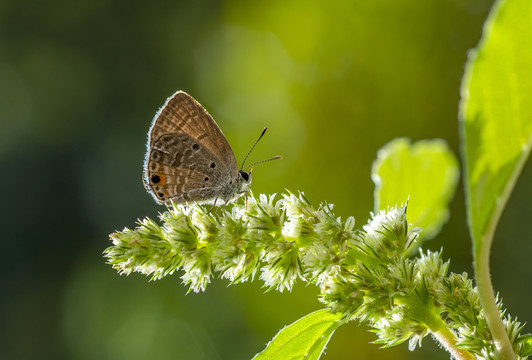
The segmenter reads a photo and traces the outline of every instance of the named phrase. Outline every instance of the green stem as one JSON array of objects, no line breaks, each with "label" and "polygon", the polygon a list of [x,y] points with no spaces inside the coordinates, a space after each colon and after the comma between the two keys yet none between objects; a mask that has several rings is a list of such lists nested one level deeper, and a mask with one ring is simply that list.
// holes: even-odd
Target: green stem
[{"label": "green stem", "polygon": [[475,262],[475,274],[479,297],[486,319],[496,347],[503,360],[512,360],[516,358],[501,318],[499,310],[497,306],[489,271],[489,247],[483,247],[480,254]]},{"label": "green stem", "polygon": [[[498,308],[491,280],[489,268],[489,257],[496,220],[491,222],[482,242],[482,246],[476,251],[475,262],[475,276],[479,297],[486,319],[489,328],[493,338],[496,347],[503,360],[515,360],[515,355],[509,339]],[[493,218],[498,217],[496,214]]]},{"label": "green stem", "polygon": [[457,340],[455,336],[442,319],[438,317],[439,322],[431,324],[436,328],[430,328],[434,337],[438,340],[447,351],[452,355],[454,359],[461,360],[475,360],[475,357],[471,353],[466,350],[460,349],[455,347]]},{"label": "green stem", "polygon": [[475,357],[469,351],[455,347],[457,340],[454,334],[447,326],[440,316],[437,308],[426,297],[417,294],[400,299],[396,301],[410,307],[409,316],[418,321],[426,325],[434,337],[451,355],[455,360],[475,360]]}]

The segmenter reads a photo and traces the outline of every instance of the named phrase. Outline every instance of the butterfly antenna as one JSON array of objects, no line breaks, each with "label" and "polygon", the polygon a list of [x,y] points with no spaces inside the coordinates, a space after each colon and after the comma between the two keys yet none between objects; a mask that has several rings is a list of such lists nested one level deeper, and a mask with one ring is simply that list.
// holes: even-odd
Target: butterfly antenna
[{"label": "butterfly antenna", "polygon": [[256,162],[250,165],[246,166],[243,170],[244,170],[255,165],[266,162],[274,160],[280,159],[284,158],[282,156],[278,155],[279,156],[275,156],[269,159],[264,160]]},{"label": "butterfly antenna", "polygon": [[258,139],[255,142],[244,159],[242,163],[241,170],[242,170],[246,161],[250,154],[253,150],[254,148],[260,140],[264,135],[267,129],[266,127],[265,127],[262,132]]}]

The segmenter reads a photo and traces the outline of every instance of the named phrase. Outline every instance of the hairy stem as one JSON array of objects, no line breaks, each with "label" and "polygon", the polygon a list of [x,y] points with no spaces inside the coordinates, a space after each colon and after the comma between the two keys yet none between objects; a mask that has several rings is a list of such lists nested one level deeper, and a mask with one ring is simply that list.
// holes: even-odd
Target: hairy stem
[{"label": "hairy stem", "polygon": [[455,347],[457,340],[455,336],[441,319],[439,319],[440,324],[435,330],[433,329],[432,333],[436,340],[451,354],[454,359],[461,360],[474,360],[475,358],[471,353],[466,350],[460,349]]}]

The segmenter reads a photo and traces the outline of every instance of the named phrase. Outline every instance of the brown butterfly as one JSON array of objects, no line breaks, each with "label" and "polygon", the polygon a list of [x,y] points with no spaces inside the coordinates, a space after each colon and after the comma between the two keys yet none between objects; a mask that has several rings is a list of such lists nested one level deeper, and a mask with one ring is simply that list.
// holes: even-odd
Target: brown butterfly
[{"label": "brown butterfly", "polygon": [[[151,193],[157,203],[162,204],[193,202],[215,204],[218,199],[222,200],[225,204],[243,195],[251,183],[251,173],[238,168],[234,153],[222,132],[212,117],[198,102],[185,92],[179,91],[170,97],[156,115],[149,131],[146,156],[144,166],[144,181],[146,189]],[[247,155],[265,133],[266,127]],[[277,156],[266,161],[281,158]]]}]

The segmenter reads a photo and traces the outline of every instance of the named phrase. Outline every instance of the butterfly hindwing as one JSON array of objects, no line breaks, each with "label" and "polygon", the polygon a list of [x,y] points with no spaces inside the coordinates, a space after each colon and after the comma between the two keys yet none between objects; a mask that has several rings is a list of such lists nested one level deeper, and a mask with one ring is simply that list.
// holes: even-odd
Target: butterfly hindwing
[{"label": "butterfly hindwing", "polygon": [[145,174],[145,182],[155,199],[161,203],[167,203],[172,200],[177,203],[185,201],[195,201],[199,202],[210,200],[217,191],[233,178],[227,166],[206,147],[187,134],[168,133],[161,136],[153,144],[147,155]]}]

